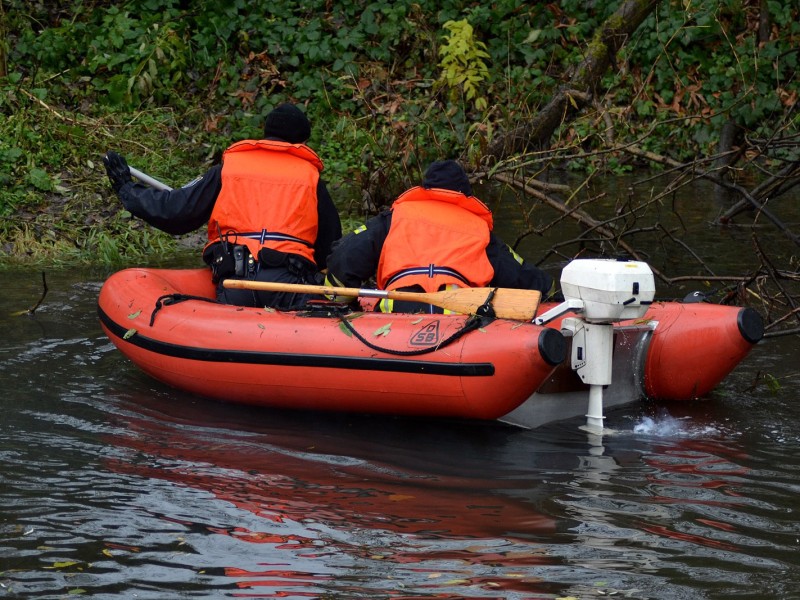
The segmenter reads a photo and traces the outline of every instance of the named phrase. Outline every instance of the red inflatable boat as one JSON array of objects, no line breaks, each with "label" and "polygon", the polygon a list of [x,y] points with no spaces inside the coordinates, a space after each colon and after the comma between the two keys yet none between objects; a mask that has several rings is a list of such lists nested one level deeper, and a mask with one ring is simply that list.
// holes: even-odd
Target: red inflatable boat
[{"label": "red inflatable boat", "polygon": [[324,306],[318,310],[290,312],[232,306],[203,300],[215,297],[208,270],[127,269],[109,277],[99,295],[99,316],[105,332],[123,354],[149,375],[174,387],[215,399],[273,407],[424,416],[494,419],[507,413],[529,398],[564,358],[565,342],[559,331],[541,326],[499,319],[476,323],[476,328],[464,331],[470,317],[459,315],[427,315],[364,313],[337,314]]},{"label": "red inflatable boat", "polygon": [[[568,312],[544,325],[499,319],[492,320],[456,315],[428,315],[340,312],[324,304],[310,311],[287,312],[214,303],[214,289],[207,269],[167,270],[138,268],[119,271],[106,281],[99,296],[98,309],[103,330],[124,355],[150,376],[179,389],[218,400],[282,408],[343,411],[430,417],[498,419],[529,427],[585,414],[588,388],[575,373],[570,358],[571,339],[562,322],[574,314]],[[704,396],[738,365],[764,333],[761,318],[753,309],[706,304],[643,302],[644,317],[614,322],[612,384],[604,386],[604,406],[617,406],[646,397],[669,400],[686,400]],[[540,314],[553,307],[542,304]]]}]

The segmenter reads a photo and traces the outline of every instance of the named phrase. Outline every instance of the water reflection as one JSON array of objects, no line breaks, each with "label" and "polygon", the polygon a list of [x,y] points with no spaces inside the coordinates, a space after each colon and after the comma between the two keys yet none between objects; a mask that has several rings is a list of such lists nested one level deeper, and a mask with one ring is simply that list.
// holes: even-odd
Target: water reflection
[{"label": "water reflection", "polygon": [[790,379],[781,394],[753,384],[757,372],[796,373],[795,346],[779,339],[760,346],[711,397],[701,402],[662,406],[641,405],[608,413],[608,427],[616,432],[597,440],[579,429],[582,419],[528,433],[502,425],[360,417],[351,415],[278,413],[203,401],[157,384],[127,363],[100,332],[94,307],[99,282],[84,273],[51,277],[48,301],[33,318],[10,318],[8,313],[32,304],[26,293],[38,297],[37,276],[14,278],[0,312],[0,377],[5,388],[0,403],[0,597],[193,598],[251,597],[312,598],[355,597],[384,598],[595,598],[601,595],[636,598],[793,597],[800,583],[798,511],[800,454],[798,394]]},{"label": "water reflection", "polygon": [[[194,404],[191,418],[165,413],[148,398],[133,398],[136,407],[116,417],[124,434],[104,438],[109,446],[124,450],[123,455],[107,458],[105,466],[111,471],[147,480],[160,479],[211,495],[219,506],[209,520],[207,511],[186,511],[159,516],[194,531],[230,537],[231,559],[223,573],[236,580],[236,585],[270,598],[267,588],[286,591],[313,588],[312,595],[334,584],[338,592],[356,591],[366,572],[371,588],[384,572],[388,591],[398,576],[423,581],[422,589],[473,586],[486,590],[515,589],[530,590],[531,581],[519,568],[551,561],[544,551],[519,545],[511,538],[543,539],[555,532],[556,520],[540,513],[528,502],[496,493],[496,481],[475,470],[482,462],[487,469],[492,448],[510,434],[502,428],[494,431],[467,425],[434,428],[426,424],[400,421],[394,425],[378,421],[382,446],[374,446],[376,421],[330,414],[326,423],[299,415],[271,415],[270,427],[254,427],[251,421],[219,424],[217,405]],[[459,456],[431,451],[431,441],[438,441]],[[475,575],[474,570],[493,570],[494,575]],[[343,590],[342,579],[353,579]],[[250,552],[241,545],[258,545]],[[254,556],[270,558],[253,563]],[[247,412],[233,411],[246,419]]]}]

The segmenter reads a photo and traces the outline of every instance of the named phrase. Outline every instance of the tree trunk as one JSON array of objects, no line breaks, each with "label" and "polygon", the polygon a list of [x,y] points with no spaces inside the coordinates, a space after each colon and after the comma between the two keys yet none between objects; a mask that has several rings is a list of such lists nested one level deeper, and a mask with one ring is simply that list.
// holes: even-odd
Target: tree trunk
[{"label": "tree trunk", "polygon": [[567,85],[561,87],[546,106],[528,121],[496,137],[489,146],[487,153],[488,157],[500,160],[521,152],[549,147],[550,139],[559,125],[571,119],[575,113],[590,102],[600,81],[610,66],[617,68],[615,57],[641,23],[655,10],[661,0],[625,0],[618,10],[608,18],[594,36],[588,47],[587,53]]}]

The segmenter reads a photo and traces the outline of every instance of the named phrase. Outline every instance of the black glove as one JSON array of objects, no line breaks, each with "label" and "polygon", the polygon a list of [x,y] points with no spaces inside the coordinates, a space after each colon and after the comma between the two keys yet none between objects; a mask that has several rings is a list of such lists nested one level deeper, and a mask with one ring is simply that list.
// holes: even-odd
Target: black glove
[{"label": "black glove", "polygon": [[112,151],[109,151],[104,155],[103,160],[112,188],[115,193],[119,194],[120,189],[126,184],[132,181],[130,169],[122,156]]}]

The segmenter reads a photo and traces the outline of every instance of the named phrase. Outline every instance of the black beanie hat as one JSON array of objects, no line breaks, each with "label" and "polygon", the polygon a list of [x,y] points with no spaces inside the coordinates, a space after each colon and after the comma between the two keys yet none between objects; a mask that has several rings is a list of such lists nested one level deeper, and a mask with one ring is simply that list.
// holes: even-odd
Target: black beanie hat
[{"label": "black beanie hat", "polygon": [[437,188],[460,192],[468,196],[472,196],[472,188],[466,173],[459,163],[453,160],[434,161],[428,168],[424,176],[422,186],[428,189],[433,188]]},{"label": "black beanie hat", "polygon": [[276,138],[294,144],[299,143],[303,143],[309,139],[311,133],[310,124],[305,114],[292,104],[288,103],[284,103],[275,108],[266,116],[264,130],[264,138]]}]

